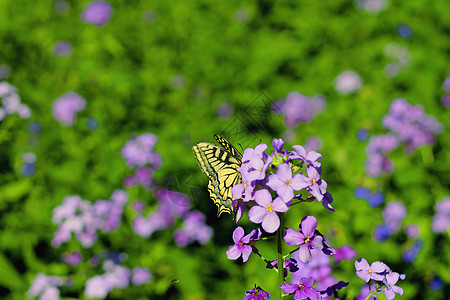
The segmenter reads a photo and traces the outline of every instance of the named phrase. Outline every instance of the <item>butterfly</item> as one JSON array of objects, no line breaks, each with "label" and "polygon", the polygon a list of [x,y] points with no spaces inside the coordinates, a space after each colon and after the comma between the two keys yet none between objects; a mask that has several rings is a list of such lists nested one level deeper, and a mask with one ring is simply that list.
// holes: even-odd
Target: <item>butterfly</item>
[{"label": "butterfly", "polygon": [[205,142],[201,142],[193,146],[193,151],[203,172],[209,177],[208,189],[210,197],[218,207],[218,216],[220,216],[223,212],[230,213],[234,212],[232,190],[233,186],[242,182],[242,178],[239,170],[242,164],[242,155],[233,145],[220,135],[216,134],[214,136],[216,140],[223,148],[217,146],[213,144]]}]

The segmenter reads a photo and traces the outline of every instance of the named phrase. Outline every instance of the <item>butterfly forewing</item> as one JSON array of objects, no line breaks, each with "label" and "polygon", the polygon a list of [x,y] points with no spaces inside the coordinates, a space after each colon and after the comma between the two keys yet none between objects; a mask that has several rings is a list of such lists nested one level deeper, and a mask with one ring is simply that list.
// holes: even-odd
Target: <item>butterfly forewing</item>
[{"label": "butterfly forewing", "polygon": [[208,184],[208,190],[211,198],[218,207],[218,215],[224,212],[231,213],[233,210],[232,201],[233,197],[231,191],[233,186],[242,182],[241,176],[239,172],[242,156],[235,147],[231,145],[228,141],[219,135],[215,135],[216,140],[226,149],[224,149],[212,144],[204,142],[199,143],[193,146],[193,150],[196,157],[203,172],[207,175],[210,180]]}]

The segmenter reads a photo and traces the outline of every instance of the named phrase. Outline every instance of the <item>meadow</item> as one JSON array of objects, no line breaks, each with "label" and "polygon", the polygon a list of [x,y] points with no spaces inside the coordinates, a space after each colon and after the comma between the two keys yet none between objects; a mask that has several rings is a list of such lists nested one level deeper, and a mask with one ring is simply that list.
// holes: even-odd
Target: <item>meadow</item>
[{"label": "meadow", "polygon": [[[367,282],[379,285],[378,299],[450,299],[450,135],[450,1],[339,0],[313,1],[117,1],[50,1],[0,0],[0,299],[62,299],[314,299],[350,299],[368,299]],[[220,188],[203,173],[192,147],[202,141],[226,148],[214,138],[215,133],[225,138],[244,156],[224,150],[219,158],[233,161],[245,183],[228,185],[236,201],[220,202]],[[219,207],[210,198],[208,182],[218,189]],[[277,259],[286,266],[278,273]],[[218,216],[218,208],[231,209]],[[215,181],[224,182],[219,171]]]}]

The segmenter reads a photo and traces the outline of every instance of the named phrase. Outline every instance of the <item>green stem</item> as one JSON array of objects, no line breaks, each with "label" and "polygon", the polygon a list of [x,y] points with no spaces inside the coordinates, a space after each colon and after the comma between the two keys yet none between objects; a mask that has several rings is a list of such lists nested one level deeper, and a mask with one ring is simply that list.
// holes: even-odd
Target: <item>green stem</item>
[{"label": "green stem", "polygon": [[365,299],[366,300],[370,299],[369,298],[377,293],[377,290],[375,290],[375,291],[369,294]]},{"label": "green stem", "polygon": [[282,220],[282,216],[280,216],[280,226],[278,230],[276,235],[277,241],[277,246],[278,266],[278,284],[279,296],[280,300],[282,299],[283,295],[283,291],[279,288],[284,282],[284,263],[283,259],[282,242],[282,225],[281,227]]}]

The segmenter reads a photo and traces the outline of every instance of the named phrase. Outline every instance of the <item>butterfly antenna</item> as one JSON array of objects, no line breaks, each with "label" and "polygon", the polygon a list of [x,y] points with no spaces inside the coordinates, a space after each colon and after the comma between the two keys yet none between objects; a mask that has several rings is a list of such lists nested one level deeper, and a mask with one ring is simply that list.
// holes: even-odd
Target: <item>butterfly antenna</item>
[{"label": "butterfly antenna", "polygon": [[243,152],[244,150],[241,144],[240,143],[237,143],[241,148]]}]

